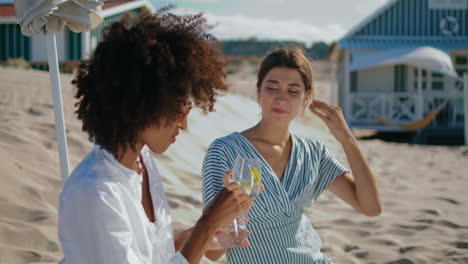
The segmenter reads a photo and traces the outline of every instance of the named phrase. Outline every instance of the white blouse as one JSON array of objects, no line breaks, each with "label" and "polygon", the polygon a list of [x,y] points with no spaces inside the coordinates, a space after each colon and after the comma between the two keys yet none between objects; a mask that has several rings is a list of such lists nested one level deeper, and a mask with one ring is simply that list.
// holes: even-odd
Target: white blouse
[{"label": "white blouse", "polygon": [[102,264],[109,263],[116,264],[123,263],[148,264],[152,263],[163,264],[184,264],[188,263],[181,254],[175,252],[171,217],[161,179],[154,160],[149,153],[149,149],[145,146],[141,152],[148,173],[150,189],[155,216],[155,224],[149,221],[142,205],[142,176],[122,165],[110,153],[96,145],[83,161],[79,164],[65,184],[59,200],[59,214],[58,233],[64,256],[60,264],[97,263]]}]

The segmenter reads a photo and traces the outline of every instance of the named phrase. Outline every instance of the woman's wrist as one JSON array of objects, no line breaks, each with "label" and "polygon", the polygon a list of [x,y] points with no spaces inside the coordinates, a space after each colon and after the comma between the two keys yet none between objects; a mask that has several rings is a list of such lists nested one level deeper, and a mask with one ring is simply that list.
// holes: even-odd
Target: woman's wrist
[{"label": "woman's wrist", "polygon": [[199,230],[205,230],[208,234],[213,235],[217,232],[220,227],[215,224],[207,215],[203,214],[199,219],[196,224],[195,223],[194,229]]},{"label": "woman's wrist", "polygon": [[199,263],[199,262],[205,253],[207,247],[209,242],[213,236],[217,229],[208,221],[207,222],[206,216],[202,216],[197,222],[193,228],[188,239],[180,252],[186,259],[190,263]]},{"label": "woman's wrist", "polygon": [[343,139],[339,141],[344,149],[351,147],[353,147],[357,146],[357,141],[354,135],[350,134]]}]

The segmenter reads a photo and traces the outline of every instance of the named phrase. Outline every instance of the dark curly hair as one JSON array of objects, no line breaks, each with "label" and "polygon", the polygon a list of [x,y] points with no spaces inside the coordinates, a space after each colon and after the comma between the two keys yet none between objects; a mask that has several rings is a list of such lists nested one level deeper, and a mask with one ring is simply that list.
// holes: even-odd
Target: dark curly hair
[{"label": "dark curly hair", "polygon": [[117,157],[119,151],[129,146],[134,150],[139,132],[152,125],[166,125],[182,112],[186,101],[190,100],[205,112],[212,111],[216,96],[227,89],[224,70],[226,59],[220,50],[220,44],[215,37],[207,33],[210,28],[202,14],[178,16],[168,12],[173,7],[167,7],[153,14],[144,9],[136,19],[127,14],[120,22],[115,22],[103,30],[103,41],[99,43],[91,58],[80,65],[76,78],[72,82],[77,88],[75,97],[79,101],[75,104],[77,117],[83,122],[82,130],[88,133],[90,139]]}]

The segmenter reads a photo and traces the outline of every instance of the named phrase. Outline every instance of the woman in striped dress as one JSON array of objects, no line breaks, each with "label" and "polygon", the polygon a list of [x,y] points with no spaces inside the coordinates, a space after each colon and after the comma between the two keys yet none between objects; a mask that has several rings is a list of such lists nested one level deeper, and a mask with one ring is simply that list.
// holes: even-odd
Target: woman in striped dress
[{"label": "woman in striped dress", "polygon": [[[262,194],[257,198],[248,214],[249,221],[247,227],[251,234],[249,238],[250,246],[243,248],[231,248],[227,250],[228,263],[266,263],[333,263],[321,253],[321,241],[304,212],[308,208],[314,203],[324,189],[328,189],[344,201],[363,214],[374,217],[381,213],[382,207],[375,179],[362,154],[354,137],[347,126],[342,113],[338,107],[313,99],[311,63],[300,49],[278,49],[269,54],[263,61],[258,74],[257,89],[258,100],[261,107],[261,120],[253,127],[241,133],[237,132],[215,140],[209,148],[203,164],[203,203],[207,206],[224,186],[222,180],[225,173],[233,167],[237,156],[260,159],[262,163],[262,182],[265,188]],[[289,132],[290,121],[307,107],[327,124],[330,131],[341,144],[351,167],[352,174],[336,160],[324,144],[318,140],[298,137]],[[226,250],[208,251],[206,256],[214,261],[225,254]]]}]

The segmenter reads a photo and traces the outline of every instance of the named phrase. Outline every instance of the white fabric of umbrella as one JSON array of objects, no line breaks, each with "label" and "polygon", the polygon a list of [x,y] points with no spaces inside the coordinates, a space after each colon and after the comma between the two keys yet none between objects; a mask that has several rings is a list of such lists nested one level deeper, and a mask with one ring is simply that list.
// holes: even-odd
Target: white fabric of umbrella
[{"label": "white fabric of umbrella", "polygon": [[399,64],[404,64],[422,68],[438,73],[457,78],[458,76],[454,68],[453,64],[449,55],[443,51],[430,46],[421,46],[423,47],[411,48],[405,48],[393,49],[375,52],[357,53],[359,52],[352,53],[352,62],[348,71],[354,71],[373,67],[394,65]]},{"label": "white fabric of umbrella", "polygon": [[49,69],[51,80],[56,128],[56,134],[59,150],[60,168],[63,184],[70,174],[67,144],[64,119],[60,82],[58,62],[56,38],[56,32],[63,31],[66,25],[71,31],[78,32],[88,31],[98,26],[103,21],[102,14],[102,5],[105,0],[14,0],[16,16],[21,27],[23,34],[30,36],[38,34],[45,34],[47,46]]}]

